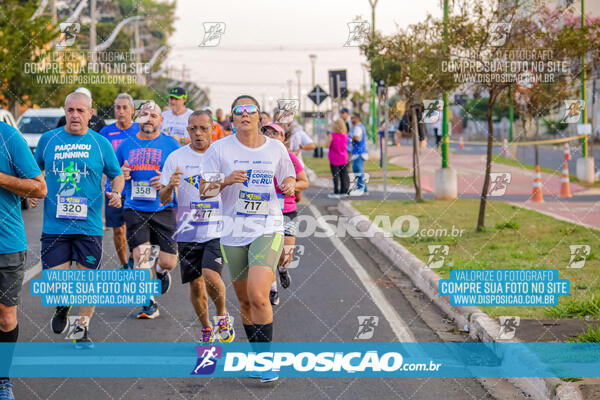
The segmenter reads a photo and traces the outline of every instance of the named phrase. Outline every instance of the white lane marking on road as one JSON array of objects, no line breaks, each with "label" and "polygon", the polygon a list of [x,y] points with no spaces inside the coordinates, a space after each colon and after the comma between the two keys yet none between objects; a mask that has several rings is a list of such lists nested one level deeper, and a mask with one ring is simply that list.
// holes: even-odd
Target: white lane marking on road
[{"label": "white lane marking on road", "polygon": [[[339,238],[334,235],[329,237],[335,247],[346,261],[347,263],[357,276],[379,309],[390,325],[394,333],[400,342],[416,342],[416,340],[403,320],[392,305],[388,301],[380,289],[375,284],[368,274],[351,252],[343,243]],[[323,217],[314,205],[308,205],[308,207],[317,219]]]},{"label": "white lane marking on road", "polygon": [[37,275],[42,271],[42,265],[41,261],[39,262],[29,269],[25,271],[22,286],[23,286],[30,280]]}]

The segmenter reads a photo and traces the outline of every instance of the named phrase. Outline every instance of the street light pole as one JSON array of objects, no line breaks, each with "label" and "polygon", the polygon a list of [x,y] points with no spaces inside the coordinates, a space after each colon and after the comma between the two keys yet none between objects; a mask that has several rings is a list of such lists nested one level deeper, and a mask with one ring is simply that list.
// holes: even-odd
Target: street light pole
[{"label": "street light pole", "polygon": [[295,71],[297,78],[297,87],[298,107],[298,111],[300,114],[301,108],[301,76],[302,72],[301,70],[297,70]]},{"label": "street light pole", "polygon": [[381,139],[383,144],[383,199],[385,202],[387,195],[387,178],[388,170],[387,147],[387,142],[386,135],[388,130],[389,122],[389,106],[388,91],[389,89],[386,83],[385,92],[385,123],[383,139]]},{"label": "street light pole", "polygon": [[[449,110],[448,106],[449,98],[449,94],[446,90],[443,94],[442,139],[441,142],[442,168],[448,168],[449,164],[448,160],[449,146]],[[448,4],[448,0],[444,0],[444,10],[443,37],[443,41],[444,55],[448,54],[447,53],[447,49],[448,45],[447,40],[447,31],[449,8]]]},{"label": "street light pole", "polygon": [[[444,90],[443,95],[442,134],[441,147],[441,153],[442,159],[441,168],[436,170],[434,176],[434,195],[435,199],[446,200],[453,200],[457,198],[457,176],[456,171],[449,166],[449,93]],[[448,0],[444,0],[443,7],[444,5],[443,34],[443,53],[446,58],[448,54],[448,29],[449,9]],[[418,168],[418,157],[416,160],[417,166],[414,168]],[[418,172],[414,174],[417,176]]]},{"label": "street light pole", "polygon": [[362,69],[363,75],[362,77],[363,83],[362,82],[363,95],[366,100],[367,93],[366,76],[366,71],[368,71],[368,65],[365,63],[363,63],[362,65]]},{"label": "street light pole", "polygon": [[[312,76],[312,87],[314,88],[316,84],[315,79],[315,65],[317,57],[318,56],[314,54],[310,54],[309,58],[311,62]],[[322,155],[321,151],[318,145],[319,141],[317,139],[317,147],[315,148],[313,156],[316,158],[318,158],[320,154]],[[312,118],[312,132],[313,138],[315,137],[316,133],[316,126],[314,118]],[[312,112],[316,111],[315,105],[313,101]]]},{"label": "street light pole", "polygon": [[[376,87],[374,79],[371,72],[371,88],[370,111],[370,133],[373,143],[376,143],[377,137],[377,115],[376,92]],[[372,25],[371,23],[372,31],[372,39],[374,39],[375,33],[375,10],[378,0],[368,0],[371,6],[372,12]]]},{"label": "street light pole", "polygon": [[514,135],[514,127],[513,129],[514,121],[514,102],[513,97],[514,89],[510,87],[509,92],[509,100],[508,98],[509,104],[509,142],[513,143]]},{"label": "street light pole", "polygon": [[90,26],[90,60],[93,65],[96,61],[96,4],[96,0],[91,0],[90,3],[90,21],[91,19]]},{"label": "street light pole", "polygon": [[50,4],[51,4],[50,8],[51,14],[52,22],[55,26],[57,23],[57,13],[56,0],[51,0]]},{"label": "street light pole", "polygon": [[[582,124],[587,124],[587,106],[586,102],[587,98],[586,87],[586,65],[585,54],[581,60],[582,65],[581,88],[581,98],[583,101],[582,120]],[[587,159],[588,156],[588,133],[582,138],[582,156]],[[585,26],[585,16],[584,11],[585,7],[584,0],[581,0],[581,28],[583,29]]]},{"label": "street light pole", "polygon": [[[309,57],[311,63],[312,73],[312,88],[316,87],[315,86],[315,65],[317,57],[318,56],[314,54],[310,54]],[[313,102],[313,111],[315,111],[315,106]]]}]

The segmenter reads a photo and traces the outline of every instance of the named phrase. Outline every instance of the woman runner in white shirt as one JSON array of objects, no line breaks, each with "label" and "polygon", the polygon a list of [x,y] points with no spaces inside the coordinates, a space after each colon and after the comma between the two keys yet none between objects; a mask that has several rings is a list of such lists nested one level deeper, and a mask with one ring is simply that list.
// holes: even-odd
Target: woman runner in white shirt
[{"label": "woman runner in white shirt", "polygon": [[[229,267],[234,289],[239,301],[241,317],[249,342],[271,342],[273,337],[273,313],[269,298],[270,285],[275,279],[275,272],[283,247],[283,217],[274,186],[274,178],[280,183],[279,187],[284,196],[292,196],[295,191],[295,170],[283,143],[260,134],[260,110],[258,102],[252,96],[244,95],[235,99],[232,105],[232,120],[236,133],[213,143],[206,152],[202,173],[201,192],[203,197],[211,197],[220,192],[223,206],[223,230],[220,241],[223,258]],[[270,382],[279,378],[273,370],[254,376],[260,377],[262,382]],[[218,188],[209,192],[211,176],[225,176]]]}]

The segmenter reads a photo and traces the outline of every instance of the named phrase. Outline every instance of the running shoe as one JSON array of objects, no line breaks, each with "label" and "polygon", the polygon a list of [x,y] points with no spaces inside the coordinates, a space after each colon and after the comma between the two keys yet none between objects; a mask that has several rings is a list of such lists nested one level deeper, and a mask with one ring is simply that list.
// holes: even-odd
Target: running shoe
[{"label": "running shoe", "polygon": [[286,267],[282,266],[278,267],[280,282],[283,288],[286,289],[291,285],[291,277]]},{"label": "running shoe", "polygon": [[365,194],[364,189],[357,189],[350,191],[349,196],[361,196]]},{"label": "running shoe", "polygon": [[271,290],[269,294],[269,298],[272,305],[278,305],[280,301],[279,296],[277,291],[275,291]]},{"label": "running shoe", "polygon": [[76,349],[91,349],[95,346],[93,342],[89,336],[88,327],[82,327],[77,325],[73,331],[73,335],[81,335],[81,338],[73,340]]},{"label": "running shoe", "polygon": [[163,273],[156,272],[157,280],[158,278],[161,282],[161,294],[163,295],[167,293],[171,285],[171,277],[169,272],[167,271],[166,271]]},{"label": "running shoe", "polygon": [[67,328],[68,324],[68,316],[71,306],[57,306],[53,315],[51,319],[50,324],[52,329],[55,334],[60,334],[64,333]]},{"label": "running shoe", "polygon": [[279,379],[279,378],[278,374],[274,371],[270,370],[272,371],[266,371],[262,373],[261,379],[261,383],[264,383],[273,382]]},{"label": "running shoe", "polygon": [[329,193],[327,196],[328,198],[332,199],[336,198],[338,199],[342,196],[339,194],[333,193]]},{"label": "running shoe", "polygon": [[214,339],[214,335],[212,327],[208,327],[202,328],[202,335],[201,344],[204,345],[208,344],[213,343]]},{"label": "running shoe", "polygon": [[0,379],[0,400],[15,400],[15,398],[12,389],[13,386],[9,379]]},{"label": "running shoe", "polygon": [[235,332],[233,326],[233,318],[227,313],[223,314],[225,315],[214,316],[215,326],[218,326],[218,335],[220,342],[227,343],[232,342],[235,337]]},{"label": "running shoe", "polygon": [[144,306],[141,312],[137,314],[137,319],[154,319],[160,315],[160,314],[157,303],[153,301],[151,301],[150,305],[146,306]]}]

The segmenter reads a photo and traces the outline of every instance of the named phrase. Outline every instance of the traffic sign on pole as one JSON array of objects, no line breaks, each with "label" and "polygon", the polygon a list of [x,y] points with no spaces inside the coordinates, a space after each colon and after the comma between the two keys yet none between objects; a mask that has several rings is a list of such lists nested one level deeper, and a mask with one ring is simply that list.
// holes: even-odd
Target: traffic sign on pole
[{"label": "traffic sign on pole", "polygon": [[348,96],[347,83],[347,74],[346,70],[330,70],[329,73],[329,85],[331,97],[335,99],[341,98],[345,98]]},{"label": "traffic sign on pole", "polygon": [[329,96],[319,85],[316,85],[313,89],[308,95],[309,98],[318,106]]}]

